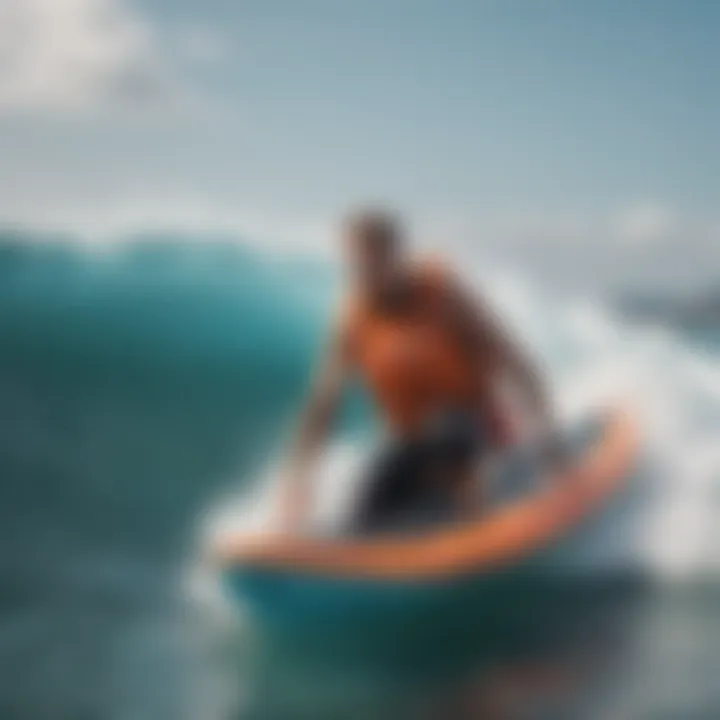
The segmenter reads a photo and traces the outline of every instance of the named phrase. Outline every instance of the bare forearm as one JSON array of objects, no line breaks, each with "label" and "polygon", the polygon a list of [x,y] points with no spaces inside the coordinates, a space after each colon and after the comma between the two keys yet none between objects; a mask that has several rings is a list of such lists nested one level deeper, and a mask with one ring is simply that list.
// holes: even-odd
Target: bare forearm
[{"label": "bare forearm", "polygon": [[312,463],[324,441],[329,434],[335,414],[335,402],[325,398],[320,398],[312,401],[301,420],[299,430],[290,454],[290,464],[299,469],[305,469]]},{"label": "bare forearm", "polygon": [[329,435],[340,403],[347,378],[348,365],[343,355],[336,351],[331,353],[317,377],[306,409],[302,417],[295,442],[291,448],[285,483],[283,503],[284,524],[288,527],[297,526],[305,517],[312,489],[310,481],[312,466],[321,447]]}]

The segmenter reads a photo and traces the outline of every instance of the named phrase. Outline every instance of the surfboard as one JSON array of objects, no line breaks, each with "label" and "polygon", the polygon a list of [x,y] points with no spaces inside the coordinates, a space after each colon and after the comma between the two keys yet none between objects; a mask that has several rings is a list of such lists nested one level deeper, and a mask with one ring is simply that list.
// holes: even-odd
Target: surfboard
[{"label": "surfboard", "polygon": [[309,611],[320,617],[327,613],[347,614],[360,608],[373,609],[405,608],[419,599],[437,598],[446,590],[467,582],[506,573],[548,553],[598,515],[628,484],[639,450],[639,433],[629,413],[618,409],[592,419],[575,440],[576,451],[572,460],[559,472],[539,474],[530,489],[471,518],[398,535],[389,533],[368,537],[283,537],[261,534],[251,536],[229,533],[220,540],[216,553],[230,596],[264,615],[297,617]]}]

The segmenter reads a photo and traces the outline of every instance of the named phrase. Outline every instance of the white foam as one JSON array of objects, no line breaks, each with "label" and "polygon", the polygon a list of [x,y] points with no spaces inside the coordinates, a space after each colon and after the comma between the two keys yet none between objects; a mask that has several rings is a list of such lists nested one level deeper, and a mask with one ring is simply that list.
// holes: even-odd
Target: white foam
[{"label": "white foam", "polygon": [[[565,415],[587,406],[623,403],[637,416],[644,436],[645,462],[636,479],[640,498],[630,518],[623,518],[631,530],[615,528],[626,539],[623,545],[612,542],[613,528],[607,529],[605,542],[598,536],[592,540],[602,546],[579,547],[575,560],[582,562],[589,558],[606,565],[635,566],[662,578],[683,578],[714,574],[720,568],[715,529],[720,493],[720,450],[716,439],[720,428],[720,358],[703,357],[670,331],[625,326],[598,304],[548,300],[537,292],[528,297],[526,289],[520,312],[512,315],[519,332],[531,338],[548,363]],[[513,303],[504,303],[512,314]]]}]

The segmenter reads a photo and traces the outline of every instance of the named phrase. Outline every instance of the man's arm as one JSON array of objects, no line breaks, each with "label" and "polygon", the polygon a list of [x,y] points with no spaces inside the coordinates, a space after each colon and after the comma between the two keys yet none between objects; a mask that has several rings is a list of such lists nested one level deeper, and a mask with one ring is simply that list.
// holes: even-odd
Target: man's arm
[{"label": "man's arm", "polygon": [[306,517],[312,491],[310,474],[319,451],[329,435],[347,384],[352,372],[347,329],[341,324],[334,331],[314,380],[305,408],[301,415],[298,433],[291,451],[281,499],[281,524],[285,530],[296,530]]},{"label": "man's arm", "polygon": [[448,309],[448,315],[467,344],[481,358],[490,358],[492,366],[501,368],[520,389],[533,414],[540,433],[548,438],[553,437],[555,430],[555,418],[542,375],[537,365],[516,339],[511,334],[487,302],[469,291],[454,276],[449,275],[446,281]]}]

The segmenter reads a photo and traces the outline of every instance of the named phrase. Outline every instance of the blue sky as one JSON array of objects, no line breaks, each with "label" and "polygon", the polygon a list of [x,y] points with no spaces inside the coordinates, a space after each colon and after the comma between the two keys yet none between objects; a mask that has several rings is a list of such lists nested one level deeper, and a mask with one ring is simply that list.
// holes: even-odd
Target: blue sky
[{"label": "blue sky", "polygon": [[278,235],[300,227],[307,236],[355,201],[380,199],[401,208],[417,222],[463,236],[464,241],[512,246],[514,257],[550,257],[569,244],[610,267],[619,260],[603,246],[654,254],[671,267],[678,256],[691,257],[685,274],[706,272],[709,261],[719,261],[720,137],[720,4],[707,0],[365,0],[207,0],[203,3],[180,0],[0,0],[0,126],[0,218],[29,224],[84,223],[93,231],[123,223],[235,227]]}]

